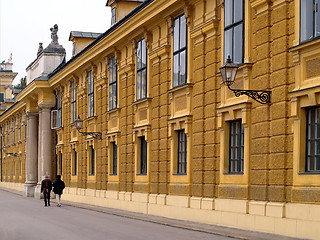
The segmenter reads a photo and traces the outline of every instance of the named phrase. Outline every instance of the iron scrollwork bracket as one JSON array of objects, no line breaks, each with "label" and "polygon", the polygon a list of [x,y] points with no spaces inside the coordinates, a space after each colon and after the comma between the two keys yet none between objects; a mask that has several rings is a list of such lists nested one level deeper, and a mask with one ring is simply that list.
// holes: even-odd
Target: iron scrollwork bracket
[{"label": "iron scrollwork bracket", "polygon": [[86,136],[90,135],[91,136],[94,138],[102,139],[102,133],[100,132],[82,132],[80,131],[78,132]]},{"label": "iron scrollwork bracket", "polygon": [[232,89],[228,84],[228,88],[232,91],[233,91],[236,97],[238,97],[241,95],[246,95],[250,97],[256,101],[262,104],[266,104],[271,102],[271,91],[265,90],[250,90]]}]

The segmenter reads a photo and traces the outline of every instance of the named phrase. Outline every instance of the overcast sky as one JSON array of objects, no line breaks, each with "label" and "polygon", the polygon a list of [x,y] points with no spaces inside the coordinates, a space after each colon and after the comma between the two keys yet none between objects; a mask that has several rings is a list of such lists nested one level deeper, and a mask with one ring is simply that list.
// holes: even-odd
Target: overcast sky
[{"label": "overcast sky", "polygon": [[106,0],[0,0],[0,61],[7,61],[11,52],[13,56],[13,71],[18,72],[18,76],[14,79],[14,84],[20,83],[20,78],[26,76],[25,68],[36,58],[39,42],[42,42],[44,48],[48,46],[51,41],[51,33],[50,29],[54,24],[58,24],[59,28],[58,34],[59,40],[59,44],[66,48],[67,60],[71,59],[72,45],[69,40],[68,42],[70,31],[78,31],[104,33],[110,27],[111,13],[110,7],[106,7]]}]

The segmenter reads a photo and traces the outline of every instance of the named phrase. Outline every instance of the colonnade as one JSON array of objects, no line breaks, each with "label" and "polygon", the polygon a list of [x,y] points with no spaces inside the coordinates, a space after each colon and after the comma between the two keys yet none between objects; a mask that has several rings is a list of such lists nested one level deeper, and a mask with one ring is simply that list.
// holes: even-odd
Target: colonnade
[{"label": "colonnade", "polygon": [[27,112],[27,129],[26,152],[26,181],[24,185],[24,195],[29,197],[33,197],[40,198],[41,194],[41,182],[44,176],[47,175],[52,179],[53,178],[52,163],[52,133],[50,123],[50,113],[53,106],[51,105],[42,104],[37,107],[38,112]]}]

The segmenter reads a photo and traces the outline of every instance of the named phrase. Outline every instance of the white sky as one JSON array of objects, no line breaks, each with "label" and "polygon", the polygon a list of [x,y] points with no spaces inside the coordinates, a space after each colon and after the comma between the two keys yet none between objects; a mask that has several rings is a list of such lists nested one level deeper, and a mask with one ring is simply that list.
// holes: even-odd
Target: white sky
[{"label": "white sky", "polygon": [[39,42],[43,43],[45,49],[51,41],[51,33],[50,29],[54,24],[58,24],[59,30],[58,32],[59,42],[66,50],[68,60],[70,59],[72,51],[72,45],[69,40],[68,42],[70,31],[78,31],[104,33],[110,27],[111,15],[110,7],[106,7],[106,0],[0,0],[0,61],[7,61],[11,52],[13,56],[13,71],[18,72],[18,76],[14,79],[14,85],[18,84],[21,78],[27,75],[25,70],[30,63],[36,59]]}]

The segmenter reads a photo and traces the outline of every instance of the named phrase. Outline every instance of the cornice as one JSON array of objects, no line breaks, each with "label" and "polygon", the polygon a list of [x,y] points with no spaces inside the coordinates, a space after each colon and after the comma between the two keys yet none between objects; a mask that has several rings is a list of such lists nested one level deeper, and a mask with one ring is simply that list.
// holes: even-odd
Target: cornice
[{"label": "cornice", "polygon": [[13,72],[1,72],[0,70],[0,76],[3,77],[14,77],[19,73]]},{"label": "cornice", "polygon": [[107,54],[112,52],[114,46],[119,46],[119,42],[126,41],[128,40],[127,35],[137,30],[142,28],[147,25],[146,23],[152,19],[156,19],[155,16],[158,15],[168,9],[174,4],[176,4],[177,0],[172,1],[162,0],[154,1],[141,11],[137,13],[129,19],[116,29],[104,37],[100,39],[101,40],[88,49],[80,56],[58,72],[48,80],[51,86],[56,84],[63,79],[68,77],[80,69],[90,61],[94,61],[99,58]]},{"label": "cornice", "polygon": [[26,104],[23,102],[18,102],[18,103],[14,105],[3,113],[4,114],[1,114],[0,118],[0,122],[2,122],[13,116],[13,115],[20,114],[19,110],[20,111],[23,107],[25,107]]},{"label": "cornice", "polygon": [[50,86],[48,81],[40,81],[34,80],[25,87],[16,97],[17,101],[22,101],[26,98],[32,94],[37,94],[41,91],[46,88],[51,90],[51,86]]}]

